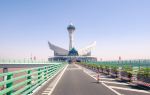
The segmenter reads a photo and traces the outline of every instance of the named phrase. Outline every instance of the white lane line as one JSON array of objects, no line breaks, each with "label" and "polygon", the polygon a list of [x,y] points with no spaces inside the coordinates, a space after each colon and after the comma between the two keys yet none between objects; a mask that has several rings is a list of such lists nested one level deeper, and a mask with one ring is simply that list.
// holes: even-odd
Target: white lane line
[{"label": "white lane line", "polygon": [[45,88],[47,89],[51,89],[53,87],[47,87],[49,88]]},{"label": "white lane line", "polygon": [[[122,94],[111,88],[104,83],[102,81],[102,84],[113,92],[118,95],[122,95]],[[90,73],[85,72],[86,74],[90,76],[96,80],[97,80],[97,79],[89,74]]]},{"label": "white lane line", "polygon": [[64,70],[64,67],[61,69],[50,78],[42,84],[40,85],[42,86],[37,87],[31,94],[31,95],[35,95],[36,92],[43,87],[52,79],[59,73],[60,73],[63,68]]},{"label": "white lane line", "polygon": [[106,81],[100,81],[102,82],[110,84],[116,84],[125,85],[129,85],[131,84],[123,83],[114,82]]},{"label": "white lane line", "polygon": [[122,94],[113,89],[109,86],[102,82],[103,85],[118,95],[122,95]]},{"label": "white lane line", "polygon": [[81,68],[68,68],[70,69],[66,69],[69,70],[79,70]]},{"label": "white lane line", "polygon": [[48,95],[48,93],[42,93],[42,95],[45,94],[43,95]]},{"label": "white lane line", "polygon": [[46,90],[48,89],[44,90],[47,91],[49,91],[50,93],[51,89]]},{"label": "white lane line", "polygon": [[116,79],[105,78],[101,78],[100,76],[100,79],[105,80],[114,80]]},{"label": "white lane line", "polygon": [[45,91],[47,90],[43,91],[45,93],[49,93],[51,91]]},{"label": "white lane line", "polygon": [[51,88],[47,88],[46,90],[51,90]]},{"label": "white lane line", "polygon": [[[122,94],[113,89],[104,83],[102,82],[103,85],[118,95],[122,95]],[[97,80],[97,79],[86,72],[85,73],[87,74],[96,80]]]},{"label": "white lane line", "polygon": [[41,93],[44,94],[48,95],[50,93],[45,92]]},{"label": "white lane line", "polygon": [[49,88],[45,88],[47,89],[51,89],[53,87]]},{"label": "white lane line", "polygon": [[113,86],[110,86],[111,88],[116,89],[124,90],[133,91],[137,92],[146,93],[150,94],[150,92],[143,90],[138,90],[130,88],[126,88]]},{"label": "white lane line", "polygon": [[61,74],[57,80],[56,81],[54,85],[48,95],[51,95],[54,90],[56,87],[59,81],[63,75],[68,66],[68,63],[67,65],[61,73]]}]

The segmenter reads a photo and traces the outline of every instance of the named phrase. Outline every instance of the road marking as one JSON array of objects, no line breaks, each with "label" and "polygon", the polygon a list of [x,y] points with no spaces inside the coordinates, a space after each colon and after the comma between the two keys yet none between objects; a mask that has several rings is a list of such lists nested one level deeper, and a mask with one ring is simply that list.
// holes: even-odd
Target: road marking
[{"label": "road marking", "polygon": [[103,85],[118,95],[122,95],[122,94],[113,89],[104,83],[102,82]]},{"label": "road marking", "polygon": [[49,93],[51,91],[45,91],[47,90],[43,91],[45,93]]},{"label": "road marking", "polygon": [[[131,84],[124,83],[120,83],[108,81],[99,81],[102,82],[103,85],[110,89],[110,90],[114,92],[118,95],[124,95],[120,93],[115,90],[116,89],[125,90],[129,91],[133,91],[137,92],[146,93],[150,94],[150,92],[149,91],[141,90],[134,89],[130,88],[119,87],[113,86],[109,86],[106,84],[105,83],[119,84],[124,85],[129,85]],[[96,77],[97,74],[95,72],[95,76],[94,73],[86,68],[79,66],[81,67],[78,66],[80,65],[76,65],[80,68],[84,69],[83,68],[85,69],[83,71],[90,76],[96,80],[97,80]],[[114,79],[110,79],[106,77],[102,77],[99,79],[110,80],[116,80]]]},{"label": "road marking", "polygon": [[69,68],[66,70],[79,70],[81,68]]},{"label": "road marking", "polygon": [[105,78],[101,78],[100,76],[100,79],[107,80],[114,80],[116,79]]},{"label": "road marking", "polygon": [[[52,79],[59,73],[63,70],[62,69],[64,69],[64,67],[61,69],[56,73],[50,78],[38,87],[31,93],[31,95],[35,95],[36,92],[43,87]],[[67,66],[68,66],[68,65],[67,64]]]},{"label": "road marking", "polygon": [[45,89],[47,90],[51,90],[51,88],[47,88],[49,89]]},{"label": "road marking", "polygon": [[102,81],[100,82],[106,83],[110,84],[108,83],[112,84],[116,84],[125,85],[129,85],[131,84],[123,83],[114,82],[106,81]]},{"label": "road marking", "polygon": [[43,90],[45,91],[49,91],[50,93],[51,89],[48,90]]},{"label": "road marking", "polygon": [[47,93],[43,93],[41,94],[48,95],[48,93]]},{"label": "road marking", "polygon": [[52,87],[51,88],[49,87],[45,89],[51,89]]},{"label": "road marking", "polygon": [[47,87],[47,89],[51,89],[53,87]]},{"label": "road marking", "polygon": [[[111,88],[104,83],[102,81],[102,84],[113,92],[118,95],[122,95],[122,94]],[[85,73],[90,76],[96,80],[97,80],[97,79],[84,70]]]},{"label": "road marking", "polygon": [[[118,95],[122,95],[122,94],[111,88],[104,83],[102,82],[103,85]],[[97,79],[86,72],[85,73],[87,74],[96,80],[97,80]]]},{"label": "road marking", "polygon": [[133,91],[137,92],[146,93],[150,94],[150,92],[148,91],[142,90],[138,90],[130,88],[126,88],[113,86],[110,86],[111,88],[116,89],[124,90]]},{"label": "road marking", "polygon": [[63,71],[61,73],[59,77],[56,81],[54,85],[48,95],[51,95],[54,90],[56,87],[59,81],[63,75],[68,66],[68,64],[67,64]]}]

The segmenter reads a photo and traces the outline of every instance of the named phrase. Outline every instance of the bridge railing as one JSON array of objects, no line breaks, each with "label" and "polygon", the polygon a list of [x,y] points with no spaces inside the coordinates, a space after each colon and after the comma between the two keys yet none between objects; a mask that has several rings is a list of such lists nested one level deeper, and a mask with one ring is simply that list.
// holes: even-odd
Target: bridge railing
[{"label": "bridge railing", "polygon": [[105,61],[91,62],[86,62],[89,63],[93,63],[101,65],[102,64],[107,65],[111,65],[122,66],[126,66],[129,65],[127,66],[137,67],[142,66],[140,67],[145,67],[149,66],[150,68],[150,60],[119,60],[117,61]]},{"label": "bridge railing", "polygon": [[33,68],[21,70],[12,72],[4,73],[0,74],[0,78],[4,77],[6,79],[2,81],[0,81],[0,86],[1,90],[0,91],[0,95],[26,95],[30,93],[44,82],[53,76],[61,69],[66,65],[64,63],[60,63],[58,64],[51,64],[47,66]]},{"label": "bridge railing", "polygon": [[15,60],[11,59],[1,59],[0,57],[0,64],[7,63],[49,63],[51,61],[42,60],[38,60],[24,59],[25,60],[21,59],[17,59],[19,60],[13,59]]}]

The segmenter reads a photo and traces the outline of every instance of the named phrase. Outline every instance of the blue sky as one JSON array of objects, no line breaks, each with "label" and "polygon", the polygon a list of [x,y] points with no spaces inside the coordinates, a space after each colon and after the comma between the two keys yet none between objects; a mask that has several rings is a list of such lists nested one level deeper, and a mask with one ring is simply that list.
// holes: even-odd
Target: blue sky
[{"label": "blue sky", "polygon": [[75,34],[75,42],[76,48],[81,48],[89,44],[94,41],[97,41],[97,46],[92,55],[105,60],[116,60],[120,55],[124,59],[146,59],[150,58],[150,5],[150,0],[0,0],[0,58],[4,58],[19,59],[29,58],[31,54],[39,59],[46,59],[50,56],[53,56],[53,52],[49,48],[47,42],[48,40],[53,43],[64,48],[68,49],[68,44],[69,42],[68,37],[68,33],[66,29],[67,25],[71,22],[75,25],[76,29]]}]

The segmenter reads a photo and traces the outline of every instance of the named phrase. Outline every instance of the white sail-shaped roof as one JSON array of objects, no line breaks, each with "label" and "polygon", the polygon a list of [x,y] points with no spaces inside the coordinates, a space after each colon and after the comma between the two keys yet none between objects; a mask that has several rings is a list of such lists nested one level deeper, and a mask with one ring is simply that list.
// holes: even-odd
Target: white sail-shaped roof
[{"label": "white sail-shaped roof", "polygon": [[84,48],[78,50],[79,55],[82,56],[91,56],[91,50],[93,50],[94,49],[96,45],[96,41],[93,42],[93,43]]},{"label": "white sail-shaped roof", "polygon": [[57,46],[49,42],[48,42],[50,49],[54,51],[54,55],[57,56],[67,56],[69,51],[60,47]]}]

